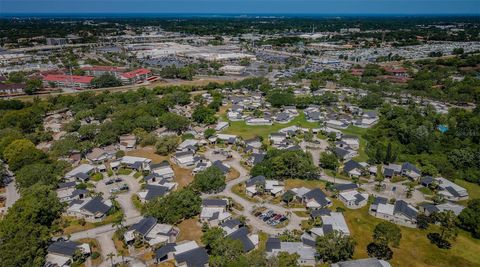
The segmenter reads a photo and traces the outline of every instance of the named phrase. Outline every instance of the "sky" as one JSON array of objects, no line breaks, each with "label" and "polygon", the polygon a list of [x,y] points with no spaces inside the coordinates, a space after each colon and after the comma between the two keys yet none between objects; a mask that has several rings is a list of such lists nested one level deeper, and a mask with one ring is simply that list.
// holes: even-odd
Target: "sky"
[{"label": "sky", "polygon": [[15,13],[39,14],[58,13],[68,14],[77,13],[94,13],[113,14],[125,13],[163,13],[228,14],[308,14],[331,15],[345,15],[350,14],[361,15],[404,14],[410,15],[461,14],[473,14],[480,15],[480,0],[0,0],[0,16]]}]

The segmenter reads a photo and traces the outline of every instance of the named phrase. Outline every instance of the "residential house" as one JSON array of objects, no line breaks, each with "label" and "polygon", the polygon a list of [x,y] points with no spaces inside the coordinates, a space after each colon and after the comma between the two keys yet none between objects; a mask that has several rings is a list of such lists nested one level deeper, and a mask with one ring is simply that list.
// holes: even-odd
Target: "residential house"
[{"label": "residential house", "polygon": [[327,198],[326,194],[319,188],[311,189],[312,190],[302,187],[300,188],[294,188],[290,190],[290,191],[294,193],[295,197],[300,201],[305,204],[308,209],[312,209],[313,210],[323,208],[331,205],[332,204],[331,200]]},{"label": "residential house", "polygon": [[412,227],[416,227],[416,221],[418,210],[414,207],[406,202],[402,200],[397,200],[394,204],[390,204],[386,198],[376,197],[374,201],[371,205],[369,211],[370,214],[378,218],[390,221],[391,222],[405,226]]},{"label": "residential house", "polygon": [[147,158],[131,156],[125,156],[120,159],[120,163],[123,167],[131,169],[137,171],[150,171],[150,168],[151,160]]},{"label": "residential house", "polygon": [[335,146],[334,152],[337,156],[339,159],[344,160],[348,160],[353,158],[357,156],[358,155],[357,151],[351,149],[347,149],[336,147]]},{"label": "residential house", "polygon": [[358,188],[357,184],[350,183],[348,184],[336,184],[333,186],[338,193],[338,196],[339,200],[343,202],[346,206],[347,207],[351,209],[355,209],[360,208],[366,205],[368,200],[368,194],[364,193],[360,193],[357,189]]},{"label": "residential house", "polygon": [[91,250],[89,244],[85,243],[81,243],[72,241],[56,241],[48,246],[47,250],[47,254],[45,258],[45,266],[57,266],[61,267],[66,266],[70,266],[73,262],[74,255],[79,251],[81,253],[86,256],[88,256],[91,254]]},{"label": "residential house", "polygon": [[284,193],[284,187],[279,181],[275,180],[266,180],[264,176],[255,176],[257,177],[253,177],[246,181],[246,194],[252,197],[262,192],[264,193],[268,193],[275,197],[280,195]]},{"label": "residential house", "polygon": [[147,202],[156,198],[165,196],[169,193],[176,188],[177,184],[176,183],[172,183],[161,180],[162,181],[158,184],[147,184],[144,189],[143,189],[136,194],[143,203]]},{"label": "residential house", "polygon": [[359,177],[361,176],[364,169],[365,169],[363,165],[362,165],[356,161],[352,160],[350,160],[345,163],[343,168],[343,172],[351,178],[354,177]]},{"label": "residential house", "polygon": [[199,141],[194,139],[187,139],[178,145],[176,150],[179,151],[189,151],[196,152],[198,149],[198,145]]},{"label": "residential house", "polygon": [[284,143],[287,141],[287,134],[285,133],[271,133],[269,136],[269,140],[271,144],[276,145]]},{"label": "residential house", "polygon": [[228,122],[220,121],[219,121],[215,127],[214,129],[217,131],[221,131],[227,128],[228,128],[229,124]]},{"label": "residential house", "polygon": [[204,247],[200,247],[195,241],[186,241],[180,244],[172,243],[168,243],[155,251],[154,262],[159,263],[169,260],[174,260],[175,266],[186,267],[204,267],[208,266],[209,259],[209,255]]},{"label": "residential house", "polygon": [[233,216],[227,211],[228,201],[227,199],[203,199],[202,202],[201,212],[200,216],[200,220],[207,223],[211,226],[217,226]]},{"label": "residential house", "polygon": [[358,150],[360,146],[360,140],[358,136],[350,135],[343,135],[341,139],[347,146],[354,150]]},{"label": "residential house", "polygon": [[344,235],[350,235],[350,232],[342,212],[332,212],[327,210],[325,213],[319,216],[322,222],[322,227],[315,227],[309,230],[310,234],[314,241],[318,237],[323,236],[333,231],[337,231]]},{"label": "residential house", "polygon": [[427,203],[423,203],[419,205],[419,210],[424,213],[425,213],[425,215],[429,216],[434,213],[437,213],[447,211],[451,211],[457,216],[460,214],[465,207],[451,202],[448,202],[440,204]]},{"label": "residential house", "polygon": [[184,168],[192,167],[196,164],[195,155],[192,151],[183,151],[181,152],[176,152],[172,157],[172,161],[176,163],[178,165]]},{"label": "residential house", "polygon": [[246,124],[252,126],[257,126],[272,125],[273,123],[273,121],[269,118],[247,118],[246,120]]},{"label": "residential house", "polygon": [[464,188],[442,177],[435,178],[435,179],[438,185],[439,190],[440,189],[438,193],[446,199],[452,201],[459,201],[468,199],[469,195],[467,190]]},{"label": "residential house", "polygon": [[133,243],[136,238],[139,238],[151,246],[155,246],[162,245],[169,243],[175,242],[178,235],[180,232],[171,225],[158,223],[156,218],[152,217],[146,217],[131,226],[130,226],[123,236],[126,243],[129,244]]},{"label": "residential house", "polygon": [[[174,176],[174,171],[171,167],[171,166],[169,162],[165,160],[163,162],[155,164],[151,164],[150,167],[152,173],[157,175],[160,179],[172,179]],[[155,180],[152,181],[155,182]]]},{"label": "residential house", "polygon": [[259,163],[263,161],[266,155],[265,153],[252,153],[252,155],[247,159],[246,163],[250,166],[254,166]]},{"label": "residential house", "polygon": [[327,120],[325,123],[326,126],[329,127],[336,129],[344,129],[348,128],[349,124],[343,121],[330,119],[331,120]]},{"label": "residential house", "polygon": [[119,137],[119,149],[123,151],[128,151],[132,150],[136,148],[136,143],[137,141],[135,136],[133,135],[123,135]]},{"label": "residential house", "polygon": [[279,238],[273,238],[271,237],[267,239],[265,250],[268,257],[277,256],[281,252],[286,252],[290,254],[295,254],[295,253],[299,255],[297,262],[300,266],[315,266],[316,262],[316,257],[315,259],[316,252],[315,248],[311,246],[307,245],[302,242],[281,242]]},{"label": "residential house", "polygon": [[73,181],[77,180],[82,182],[86,182],[90,179],[90,175],[96,172],[96,167],[92,165],[88,164],[81,164],[65,174],[65,179],[69,181]]},{"label": "residential house", "polygon": [[248,228],[244,226],[237,229],[230,233],[227,233],[226,237],[228,237],[234,240],[236,240],[240,241],[243,247],[243,252],[246,253],[258,247],[259,241],[259,236],[256,234],[249,234]]},{"label": "residential house", "polygon": [[78,218],[82,218],[89,222],[97,222],[101,221],[105,218],[112,207],[113,206],[111,200],[105,200],[101,197],[96,197],[92,198],[86,198],[82,200],[74,200],[70,202],[69,206],[66,211],[67,215],[74,216]]},{"label": "residential house", "polygon": [[235,144],[237,141],[238,137],[236,135],[222,134],[217,134],[217,139],[222,141],[228,144]]},{"label": "residential house", "polygon": [[88,190],[80,189],[76,189],[76,184],[75,180],[70,182],[60,183],[58,186],[57,191],[56,189],[57,196],[61,202],[72,202],[70,201],[77,199],[79,200],[83,199],[87,196],[89,192]]}]

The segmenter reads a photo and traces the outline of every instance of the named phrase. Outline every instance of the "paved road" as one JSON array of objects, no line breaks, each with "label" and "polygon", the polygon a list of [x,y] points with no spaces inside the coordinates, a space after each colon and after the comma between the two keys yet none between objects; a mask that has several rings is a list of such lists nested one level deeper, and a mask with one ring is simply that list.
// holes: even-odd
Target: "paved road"
[{"label": "paved road", "polygon": [[5,208],[8,210],[20,197],[20,195],[17,190],[14,179],[7,185],[6,190],[6,199]]},{"label": "paved road", "polygon": [[[129,188],[129,191],[116,195],[116,199],[119,203],[125,215],[125,225],[130,225],[136,223],[142,219],[140,212],[135,208],[131,199],[133,195],[139,191],[141,187],[136,178],[134,178],[133,175],[117,175],[124,180],[118,184],[106,185],[105,181],[109,180],[106,178],[96,183],[96,190],[103,193],[103,197],[106,198],[110,197],[110,189],[118,186],[124,183],[128,184]],[[100,266],[110,266],[110,260],[105,259],[109,253],[112,253],[116,255],[113,259],[114,264],[122,261],[121,257],[117,256],[117,252],[112,238],[116,229],[110,224],[102,226],[96,228],[71,234],[70,240],[76,240],[86,238],[92,238],[97,239],[100,245],[104,261]],[[138,266],[143,266],[140,261]],[[130,259],[130,261],[134,261],[136,259]]]},{"label": "paved road", "polygon": [[[221,195],[230,197],[245,208],[241,211],[241,215],[245,216],[249,222],[249,226],[250,226],[258,231],[262,231],[271,235],[276,235],[281,233],[286,230],[300,229],[302,218],[294,214],[291,209],[287,209],[278,205],[274,205],[269,203],[254,203],[247,200],[232,192],[233,187],[249,179],[249,173],[240,163],[242,157],[237,151],[231,151],[232,159],[227,162],[226,163],[240,172],[240,177],[227,183],[225,189],[214,195]],[[253,215],[252,212],[254,208],[261,206],[273,210],[277,213],[284,214],[291,214],[289,218],[289,222],[287,226],[283,228],[275,228],[268,225],[264,222]],[[219,159],[218,156],[213,154],[211,150],[206,150],[205,157],[213,161]],[[204,195],[202,197],[208,197],[212,195]]]}]

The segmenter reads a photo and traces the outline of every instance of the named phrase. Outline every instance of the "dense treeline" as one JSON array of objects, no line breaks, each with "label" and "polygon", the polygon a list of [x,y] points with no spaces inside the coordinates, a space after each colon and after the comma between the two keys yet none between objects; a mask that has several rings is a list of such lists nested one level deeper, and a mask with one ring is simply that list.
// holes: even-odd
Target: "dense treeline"
[{"label": "dense treeline", "polygon": [[268,151],[267,155],[263,161],[252,168],[250,174],[254,176],[262,175],[269,179],[281,180],[292,179],[314,179],[318,177],[319,170],[314,164],[311,155],[301,150],[279,150],[273,149]]},{"label": "dense treeline", "polygon": [[[422,172],[427,175],[436,175],[440,174],[451,179],[461,179],[480,184],[480,108],[470,111],[459,109],[453,109],[446,115],[438,115],[431,107],[423,108],[412,106],[406,108],[387,105],[380,109],[381,115],[380,122],[373,128],[369,130],[365,136],[368,142],[366,150],[371,162],[375,163],[401,161],[418,162],[422,167]],[[436,128],[441,124],[447,126],[448,130],[444,134]]]},{"label": "dense treeline", "polygon": [[[474,24],[479,20],[475,17],[441,17],[344,17],[340,19],[331,17],[261,18],[204,18],[186,17],[182,19],[172,19],[167,17],[157,18],[153,17],[133,18],[90,18],[96,23],[101,23],[102,27],[92,24],[84,23],[80,20],[75,18],[48,18],[0,19],[0,39],[6,37],[8,41],[15,41],[20,38],[29,38],[33,36],[64,37],[69,34],[75,33],[81,36],[84,42],[96,41],[95,37],[110,34],[122,34],[128,25],[137,27],[157,25],[168,31],[205,35],[236,35],[255,32],[262,34],[270,34],[290,32],[310,32],[314,29],[319,32],[330,31],[339,31],[344,28],[358,28],[373,31],[366,33],[355,33],[350,35],[353,41],[359,38],[375,38],[387,41],[395,41],[397,45],[416,44],[417,36],[428,36],[430,40],[451,40],[455,41],[478,40],[479,36],[479,30]],[[453,23],[464,23],[465,31],[453,35],[447,34],[448,30],[435,27],[418,27],[418,25],[445,25]],[[372,30],[390,30],[383,37],[381,33]],[[61,23],[66,21],[71,23]]]}]

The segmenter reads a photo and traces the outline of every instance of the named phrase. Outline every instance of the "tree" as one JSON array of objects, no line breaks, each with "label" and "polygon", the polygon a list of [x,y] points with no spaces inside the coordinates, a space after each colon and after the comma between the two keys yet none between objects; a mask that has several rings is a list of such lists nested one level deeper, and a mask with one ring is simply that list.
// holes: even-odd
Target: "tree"
[{"label": "tree", "polygon": [[474,238],[480,239],[480,199],[474,199],[469,201],[467,206],[466,208],[462,210],[458,217],[459,221],[459,226],[463,229],[471,233]]},{"label": "tree", "polygon": [[8,81],[11,83],[21,83],[25,81],[25,73],[20,71],[18,72],[11,72],[8,76]]},{"label": "tree", "polygon": [[175,150],[178,144],[179,140],[177,136],[173,135],[166,135],[159,138],[155,145],[157,155],[158,154],[163,155],[167,155]]},{"label": "tree", "polygon": [[325,151],[320,153],[320,166],[323,168],[331,170],[335,170],[338,168],[339,164],[338,158],[337,157],[334,153]]},{"label": "tree", "polygon": [[298,259],[301,257],[296,253],[290,254],[287,252],[281,251],[283,252],[278,253],[277,257],[278,259],[278,266],[281,267],[292,267],[299,266],[298,261]]},{"label": "tree", "polygon": [[453,211],[444,211],[435,214],[434,218],[436,222],[440,224],[440,233],[431,233],[427,235],[431,242],[435,244],[440,248],[451,248],[451,243],[449,242],[455,240],[458,233],[458,229],[456,223],[457,219]]},{"label": "tree", "polygon": [[367,245],[367,252],[370,257],[386,260],[390,260],[393,256],[393,251],[386,245],[373,242]]},{"label": "tree", "polygon": [[417,227],[420,229],[427,229],[430,223],[430,217],[424,214],[418,214],[417,217]]},{"label": "tree", "polygon": [[22,192],[22,197],[10,208],[8,213],[0,223],[0,261],[2,266],[43,266],[47,248],[54,230],[53,223],[60,217],[63,207],[56,195],[48,186],[40,185],[35,185]]},{"label": "tree", "polygon": [[215,135],[216,132],[215,129],[211,128],[209,128],[205,130],[204,133],[204,137],[208,139],[209,138]]},{"label": "tree", "polygon": [[120,80],[113,75],[108,73],[105,73],[98,77],[96,77],[94,78],[91,83],[95,88],[99,88],[114,87],[121,86],[122,84],[121,80]]},{"label": "tree", "polygon": [[316,249],[319,258],[326,262],[330,263],[348,260],[351,258],[354,252],[356,242],[350,236],[344,235],[338,231],[334,231],[322,236],[318,237],[316,241]]},{"label": "tree", "polygon": [[398,226],[392,223],[388,222],[382,222],[378,224],[377,224],[373,232],[373,239],[375,243],[388,246],[391,245],[395,246],[395,247],[399,246],[399,243],[402,237],[401,230]]},{"label": "tree", "polygon": [[16,177],[15,181],[17,186],[20,190],[28,188],[33,185],[37,183],[54,187],[56,187],[57,181],[57,176],[58,174],[54,168],[51,164],[41,163],[33,163],[35,164],[25,165],[16,173]]},{"label": "tree", "polygon": [[215,111],[204,106],[199,106],[193,111],[192,115],[192,119],[196,122],[199,123],[208,124],[207,125],[215,123],[217,119],[215,116]]},{"label": "tree", "polygon": [[225,180],[225,175],[220,169],[215,166],[211,166],[205,170],[200,172],[196,174],[194,178],[193,185],[196,189],[204,193],[212,193],[218,191],[226,185]]},{"label": "tree", "polygon": [[251,169],[250,174],[253,176],[263,175],[267,178],[281,180],[292,178],[299,179],[316,179],[319,172],[318,167],[314,165],[311,155],[300,150],[295,150],[293,151],[272,149],[268,151],[266,156],[262,162],[256,165]]},{"label": "tree", "polygon": [[182,116],[172,113],[168,112],[170,113],[166,113],[160,117],[160,124],[167,128],[169,130],[179,132],[185,129],[190,125],[190,121],[186,118]]},{"label": "tree", "polygon": [[41,80],[37,78],[33,78],[35,79],[31,79],[27,80],[25,87],[25,93],[29,94],[30,95],[34,94],[37,91],[42,88],[42,80]]},{"label": "tree", "polygon": [[153,199],[148,202],[145,206],[145,214],[157,218],[161,223],[175,224],[199,214],[200,211],[201,199],[198,193],[189,188],[185,188],[181,190],[172,192],[166,196]]},{"label": "tree", "polygon": [[207,230],[202,237],[202,243],[204,243],[209,252],[210,256],[210,264],[213,266],[226,266],[233,263],[237,261],[243,253],[243,244],[238,240],[234,240],[228,237],[225,237],[225,233],[222,228],[218,227],[214,227]]},{"label": "tree", "polygon": [[20,139],[14,141],[4,149],[4,157],[9,165],[9,168],[13,171],[19,170],[23,166],[37,162],[45,158],[46,156],[42,151],[38,150],[35,146],[30,140],[24,139]]}]

